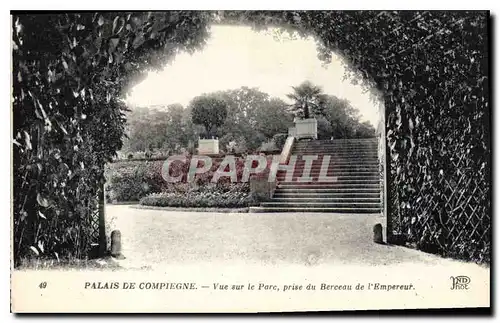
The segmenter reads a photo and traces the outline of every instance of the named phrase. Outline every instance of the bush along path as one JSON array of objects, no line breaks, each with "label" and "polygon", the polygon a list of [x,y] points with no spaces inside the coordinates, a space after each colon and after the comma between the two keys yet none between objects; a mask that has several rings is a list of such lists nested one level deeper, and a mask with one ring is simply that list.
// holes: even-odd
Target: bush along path
[{"label": "bush along path", "polygon": [[140,200],[140,204],[145,206],[168,207],[197,208],[243,208],[254,204],[253,199],[250,193],[248,184],[234,184],[229,187],[227,191],[223,191],[222,187],[215,185],[201,187],[184,192],[166,192],[150,194]]}]

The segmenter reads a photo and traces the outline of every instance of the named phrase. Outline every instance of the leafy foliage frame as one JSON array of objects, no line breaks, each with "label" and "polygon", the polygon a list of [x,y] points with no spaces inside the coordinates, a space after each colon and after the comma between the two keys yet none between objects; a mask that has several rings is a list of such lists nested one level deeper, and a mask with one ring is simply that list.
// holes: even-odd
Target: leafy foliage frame
[{"label": "leafy foliage frame", "polygon": [[[246,11],[208,12],[170,11],[147,13],[116,12],[36,14],[14,13],[12,21],[13,35],[13,106],[14,250],[15,262],[34,253],[54,257],[63,256],[83,257],[88,253],[89,219],[95,205],[93,201],[102,182],[104,165],[120,147],[124,124],[122,95],[148,70],[157,67],[180,50],[192,51],[201,47],[208,36],[208,24],[216,22],[251,25],[257,28],[276,26],[318,38],[318,58],[328,61],[333,50],[344,57],[352,72],[361,75],[368,85],[381,91],[386,111],[388,184],[391,189],[388,206],[388,228],[390,236],[402,236],[406,242],[417,243],[417,247],[430,244],[444,246],[434,251],[442,254],[489,262],[491,236],[490,227],[491,170],[488,34],[488,12],[474,11]],[[416,225],[413,219],[419,208],[413,203],[418,199],[425,205],[431,205],[435,196],[449,195],[445,183],[458,184],[458,178],[465,176],[465,183],[472,177],[483,197],[469,200],[479,219],[461,222],[465,231],[474,220],[476,232],[480,232],[481,241],[471,244],[468,234],[457,233],[459,242],[451,244],[439,232],[449,224],[435,220],[448,211],[438,203],[426,217],[434,224],[431,233],[417,229],[415,234],[404,230]],[[453,210],[450,217],[461,218],[468,212]],[[472,194],[470,186],[461,186],[459,194]]]}]

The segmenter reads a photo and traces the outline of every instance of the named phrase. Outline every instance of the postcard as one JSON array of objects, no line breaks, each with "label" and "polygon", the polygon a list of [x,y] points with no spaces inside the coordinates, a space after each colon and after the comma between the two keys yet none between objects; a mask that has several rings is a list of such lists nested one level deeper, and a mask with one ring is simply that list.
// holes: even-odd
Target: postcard
[{"label": "postcard", "polygon": [[491,121],[489,61],[489,11],[218,11],[85,11],[11,11],[12,41],[12,137],[11,312],[22,313],[251,313],[457,308],[490,308],[491,218]]}]

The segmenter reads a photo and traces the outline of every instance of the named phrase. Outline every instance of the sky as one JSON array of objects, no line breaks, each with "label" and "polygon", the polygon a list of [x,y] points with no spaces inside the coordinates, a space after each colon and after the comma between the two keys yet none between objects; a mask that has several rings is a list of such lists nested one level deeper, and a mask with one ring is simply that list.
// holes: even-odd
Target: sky
[{"label": "sky", "polygon": [[306,80],[322,87],[325,93],[349,100],[353,106],[359,110],[362,121],[369,121],[375,125],[378,119],[379,107],[371,101],[369,92],[364,92],[361,85],[353,85],[350,80],[344,80],[344,68],[339,57],[334,55],[327,66],[317,58],[316,44],[313,38],[283,37],[276,39],[272,30],[257,32],[246,26],[231,26],[213,25],[211,29],[211,36],[204,48],[192,54],[184,53],[177,54],[176,58],[162,70],[149,73],[144,81],[135,86],[127,99],[130,106],[166,105],[179,102],[186,107],[192,98],[201,94],[222,90],[235,89],[242,86],[257,87],[262,91],[291,103],[286,94],[292,92],[292,88]]}]

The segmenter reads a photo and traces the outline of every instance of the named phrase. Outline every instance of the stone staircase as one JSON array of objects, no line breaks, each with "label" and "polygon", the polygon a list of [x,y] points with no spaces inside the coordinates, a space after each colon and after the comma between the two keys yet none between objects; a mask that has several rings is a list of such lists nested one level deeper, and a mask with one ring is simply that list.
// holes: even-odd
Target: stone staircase
[{"label": "stone staircase", "polygon": [[[295,143],[292,151],[291,156],[297,156],[292,178],[286,179],[286,172],[282,170],[277,171],[277,178],[278,184],[273,196],[270,201],[261,203],[260,212],[318,212],[341,213],[381,213],[381,191],[377,145],[377,138],[363,139],[322,140],[300,141]],[[317,160],[313,161],[310,172],[311,180],[305,181],[301,180],[306,161],[301,158],[306,155],[314,155],[318,156]],[[330,181],[318,180],[323,166],[324,171],[322,175],[328,177]],[[324,156],[330,156],[329,164],[322,165]]]}]

